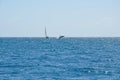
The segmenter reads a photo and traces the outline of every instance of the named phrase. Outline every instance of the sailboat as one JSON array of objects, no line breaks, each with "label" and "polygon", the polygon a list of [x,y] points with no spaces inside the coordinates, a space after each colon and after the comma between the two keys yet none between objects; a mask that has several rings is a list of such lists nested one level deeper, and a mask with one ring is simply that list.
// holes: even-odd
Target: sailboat
[{"label": "sailboat", "polygon": [[[48,39],[50,38],[47,36],[47,31],[45,26],[45,38]],[[63,36],[59,36],[58,39],[61,39],[65,37],[66,36],[61,35]]]},{"label": "sailboat", "polygon": [[49,37],[47,35],[46,26],[45,28],[45,38],[48,39]]}]

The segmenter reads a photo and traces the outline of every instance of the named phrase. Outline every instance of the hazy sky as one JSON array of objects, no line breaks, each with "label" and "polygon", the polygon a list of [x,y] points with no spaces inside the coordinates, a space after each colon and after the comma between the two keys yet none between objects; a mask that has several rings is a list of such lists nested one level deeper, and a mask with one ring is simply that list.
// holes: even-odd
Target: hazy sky
[{"label": "hazy sky", "polygon": [[44,35],[44,29],[46,24],[48,35],[49,36],[55,36],[64,35],[70,37],[70,36],[79,37],[87,37],[104,36],[108,37],[115,36],[119,36],[120,38],[120,0],[0,0],[0,37],[43,37]]}]

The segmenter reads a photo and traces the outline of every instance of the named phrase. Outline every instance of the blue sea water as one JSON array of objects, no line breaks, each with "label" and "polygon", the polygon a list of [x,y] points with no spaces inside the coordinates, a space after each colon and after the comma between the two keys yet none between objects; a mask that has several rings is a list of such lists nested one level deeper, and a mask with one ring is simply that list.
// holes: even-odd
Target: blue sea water
[{"label": "blue sea water", "polygon": [[0,38],[0,80],[120,80],[120,38],[69,38],[57,39],[53,38],[49,39],[39,38]]}]

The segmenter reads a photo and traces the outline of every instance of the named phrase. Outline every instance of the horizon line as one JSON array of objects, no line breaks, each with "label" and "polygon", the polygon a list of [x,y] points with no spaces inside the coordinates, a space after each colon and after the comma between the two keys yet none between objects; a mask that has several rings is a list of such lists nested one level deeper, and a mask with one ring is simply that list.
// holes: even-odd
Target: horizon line
[{"label": "horizon line", "polygon": [[[66,36],[63,38],[120,38],[120,36],[83,36],[85,37],[81,36],[72,36],[68,37],[70,36],[66,37]],[[9,36],[1,37],[0,35],[0,38],[47,38],[45,37],[32,36],[31,37],[27,36],[21,37],[23,36]],[[59,38],[57,37],[48,37],[51,38]]]}]

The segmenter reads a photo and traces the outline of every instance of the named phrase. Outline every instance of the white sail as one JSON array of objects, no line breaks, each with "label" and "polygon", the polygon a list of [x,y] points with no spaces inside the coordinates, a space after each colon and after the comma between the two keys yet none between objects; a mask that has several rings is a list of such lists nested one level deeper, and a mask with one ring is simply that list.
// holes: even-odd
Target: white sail
[{"label": "white sail", "polygon": [[45,37],[48,38],[46,28],[45,26]]}]

